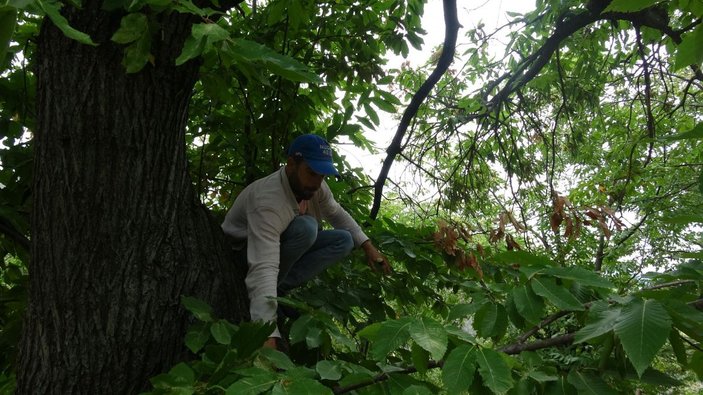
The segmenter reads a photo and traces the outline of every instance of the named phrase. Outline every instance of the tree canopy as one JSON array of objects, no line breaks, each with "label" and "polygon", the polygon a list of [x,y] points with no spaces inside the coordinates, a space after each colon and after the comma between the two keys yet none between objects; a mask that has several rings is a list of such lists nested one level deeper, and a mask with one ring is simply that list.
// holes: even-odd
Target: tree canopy
[{"label": "tree canopy", "polygon": [[[178,364],[140,386],[155,393],[516,393],[597,393],[698,391],[703,374],[703,242],[703,166],[701,101],[703,50],[703,3],[699,0],[645,0],[537,1],[533,12],[509,14],[510,22],[492,32],[480,24],[455,37],[463,16],[453,0],[443,0],[447,38],[435,55],[419,67],[384,68],[388,55],[406,56],[423,45],[423,0],[319,1],[139,1],[69,2],[17,0],[0,7],[0,137],[0,249],[4,256],[0,271],[0,389],[11,392],[22,373],[15,362],[32,270],[28,270],[35,228],[29,225],[36,166],[33,162],[37,121],[37,51],[41,24],[51,24],[80,45],[115,49],[125,75],[142,76],[162,65],[197,68],[182,144],[194,192],[217,219],[222,217],[243,187],[281,166],[289,139],[303,133],[318,133],[334,144],[349,144],[371,151],[382,117],[393,117],[399,125],[378,178],[336,155],[342,178],[329,183],[339,201],[360,222],[392,262],[394,274],[382,278],[372,272],[357,254],[280,302],[303,313],[283,326],[292,346],[287,354],[259,347],[272,328],[259,323],[233,322],[193,295],[177,295],[179,303],[195,319],[186,333],[178,333],[188,351]],[[163,37],[168,37],[176,15],[188,18],[186,38],[173,60],[163,56]],[[100,27],[98,33],[81,31],[80,17],[90,10],[110,15],[114,24]]]}]

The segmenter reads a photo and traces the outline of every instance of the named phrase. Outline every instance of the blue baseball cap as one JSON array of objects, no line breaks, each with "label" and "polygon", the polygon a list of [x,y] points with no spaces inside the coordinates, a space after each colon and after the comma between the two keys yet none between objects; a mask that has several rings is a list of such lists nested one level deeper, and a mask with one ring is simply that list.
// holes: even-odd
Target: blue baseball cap
[{"label": "blue baseball cap", "polygon": [[312,170],[319,174],[326,175],[332,175],[339,176],[338,171],[334,168],[332,156],[332,149],[326,140],[319,136],[312,134],[305,134],[294,139],[291,144],[288,151],[288,155],[294,157],[302,157]]}]

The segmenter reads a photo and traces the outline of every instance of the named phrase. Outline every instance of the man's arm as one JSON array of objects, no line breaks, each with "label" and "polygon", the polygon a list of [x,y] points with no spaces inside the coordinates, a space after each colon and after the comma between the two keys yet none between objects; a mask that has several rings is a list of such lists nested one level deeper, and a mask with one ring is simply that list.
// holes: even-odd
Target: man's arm
[{"label": "man's arm", "polygon": [[[278,213],[273,209],[260,207],[248,213],[247,261],[249,269],[245,280],[250,300],[250,313],[252,321],[276,322],[277,301],[276,303],[280,255],[280,226],[281,220]],[[271,336],[280,337],[279,329],[275,329]]]},{"label": "man's arm", "polygon": [[376,248],[372,243],[370,238],[363,243],[362,242],[361,247],[364,251],[366,255],[368,264],[374,272],[380,271],[385,274],[391,274],[391,268],[385,256],[379,252]]},{"label": "man's arm", "polygon": [[355,244],[363,249],[366,255],[369,266],[375,271],[380,271],[385,274],[391,274],[391,268],[385,256],[379,252],[362,230],[358,223],[353,219],[349,213],[344,210],[334,198],[328,186],[323,182],[320,191],[320,207],[325,218],[335,229],[346,229],[352,234]]}]

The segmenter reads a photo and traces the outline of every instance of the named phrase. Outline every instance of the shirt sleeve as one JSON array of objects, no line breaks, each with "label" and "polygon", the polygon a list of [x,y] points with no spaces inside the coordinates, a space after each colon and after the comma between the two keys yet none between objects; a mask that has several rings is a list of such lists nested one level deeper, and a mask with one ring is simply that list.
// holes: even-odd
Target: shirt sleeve
[{"label": "shirt sleeve", "polygon": [[321,186],[318,194],[320,209],[322,217],[332,225],[336,229],[343,229],[350,232],[356,248],[369,239],[358,224],[347,211],[343,209],[339,203],[334,198],[328,185],[323,182]]},{"label": "shirt sleeve", "polygon": [[[248,213],[248,230],[247,250],[248,272],[245,281],[250,301],[250,313],[252,321],[276,322],[277,301],[273,298],[277,297],[277,287],[280,258],[280,234],[282,230],[278,229],[282,221],[279,215],[273,208],[259,207]],[[276,328],[271,337],[280,337],[280,332]]]}]

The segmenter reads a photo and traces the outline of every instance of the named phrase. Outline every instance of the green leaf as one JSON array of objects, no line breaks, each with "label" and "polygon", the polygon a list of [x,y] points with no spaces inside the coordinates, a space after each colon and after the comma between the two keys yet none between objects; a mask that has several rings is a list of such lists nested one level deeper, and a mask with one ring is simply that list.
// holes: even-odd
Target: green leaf
[{"label": "green leaf", "polygon": [[674,63],[673,71],[677,71],[684,67],[688,66],[701,65],[703,62],[703,25],[699,25],[691,32],[683,35],[681,43],[677,47]]},{"label": "green leaf", "polygon": [[413,343],[411,347],[411,358],[413,365],[417,369],[418,373],[423,374],[427,371],[430,356],[428,351],[427,351],[416,343]]},{"label": "green leaf", "polygon": [[212,13],[212,10],[208,8],[204,9],[197,7],[192,1],[188,0],[177,0],[176,4],[173,9],[183,13],[191,13],[200,17],[204,17]]},{"label": "green leaf", "polygon": [[122,62],[126,69],[126,73],[134,73],[138,72],[146,65],[150,58],[151,38],[149,34],[144,34],[141,38],[125,48],[125,54]]},{"label": "green leaf", "polygon": [[149,29],[147,16],[142,13],[130,13],[122,18],[118,29],[111,38],[112,41],[121,44],[127,44],[137,40],[145,34],[147,34]]},{"label": "green leaf", "polygon": [[181,362],[169,370],[169,375],[176,377],[178,382],[187,385],[192,385],[195,381],[195,373],[192,368],[185,363]]},{"label": "green leaf", "polygon": [[[513,294],[511,292],[507,297],[505,304],[506,311],[510,322],[518,329],[524,329],[528,325],[533,325],[526,320],[518,311]],[[541,297],[537,299],[541,301]]]},{"label": "green leaf", "polygon": [[424,316],[412,321],[408,329],[411,337],[416,343],[429,352],[434,360],[440,360],[446,351],[448,338],[445,329],[437,322]]},{"label": "green leaf", "polygon": [[335,381],[339,380],[342,376],[341,368],[340,364],[336,361],[330,361],[325,360],[317,362],[315,369],[321,379],[326,380],[331,380]]},{"label": "green leaf", "polygon": [[637,299],[622,308],[622,313],[618,319],[614,328],[616,334],[620,340],[625,352],[640,376],[650,364],[654,357],[667,340],[671,325],[671,319],[664,308],[658,301],[650,299],[646,300]]},{"label": "green leaf", "polygon": [[677,135],[666,137],[665,140],[675,141],[691,139],[703,139],[703,123],[698,123],[694,128],[688,131],[677,134]]},{"label": "green leaf", "polygon": [[689,368],[696,374],[699,380],[703,380],[703,352],[697,350],[692,354],[691,360],[689,364]]},{"label": "green leaf", "polygon": [[424,386],[413,384],[415,385],[411,385],[403,390],[402,395],[432,395],[433,393],[431,390]]},{"label": "green leaf", "polygon": [[190,328],[185,337],[185,343],[188,348],[194,353],[200,351],[210,338],[210,332],[208,323],[200,322]]},{"label": "green leaf", "polygon": [[309,71],[308,67],[289,56],[282,55],[267,47],[256,42],[243,39],[233,39],[232,44],[231,51],[228,52],[237,62],[260,62],[272,72],[289,80],[298,82],[317,83],[323,83],[319,76]]},{"label": "green leaf", "polygon": [[[186,390],[186,388],[182,388],[177,379],[173,376],[169,374],[160,374],[149,379],[150,382],[154,388],[164,390],[168,390],[166,393],[172,394],[171,393],[179,394],[183,391],[178,390]],[[184,391],[187,394],[193,394],[192,387],[190,392]]]},{"label": "green leaf", "polygon": [[513,289],[512,294],[516,309],[520,314],[523,317],[530,323],[539,323],[544,313],[544,303],[542,299],[536,295],[532,288],[527,285],[523,285]]},{"label": "green leaf", "polygon": [[469,304],[459,304],[451,307],[447,320],[452,321],[459,319],[462,319],[477,312],[481,308],[482,304],[480,303],[471,303]]},{"label": "green leaf", "polygon": [[306,378],[299,378],[290,378],[277,382],[270,394],[275,395],[332,395],[333,394],[332,390],[318,382],[318,381]]},{"label": "green leaf", "polygon": [[256,395],[268,391],[278,380],[276,376],[272,374],[267,374],[265,375],[248,377],[238,380],[227,388],[226,395]]},{"label": "green leaf", "polygon": [[609,289],[614,288],[612,283],[595,272],[579,267],[574,266],[572,267],[550,267],[545,269],[543,273],[564,279],[576,281],[583,286],[590,286],[600,288],[605,288]]},{"label": "green leaf", "polygon": [[587,374],[573,370],[568,374],[568,382],[578,389],[578,395],[616,395],[618,393],[611,388],[599,377],[593,374]]},{"label": "green leaf", "polygon": [[264,347],[259,350],[259,353],[266,359],[275,365],[277,368],[285,370],[291,369],[295,368],[295,365],[286,354],[274,349]]},{"label": "green leaf", "polygon": [[0,63],[4,60],[6,54],[16,26],[17,8],[10,6],[0,6]]},{"label": "green leaf", "polygon": [[197,57],[202,53],[205,48],[205,39],[197,39],[190,35],[186,40],[183,48],[180,55],[176,58],[175,63],[178,66],[183,64],[189,60],[193,59]]},{"label": "green leaf", "polygon": [[145,3],[153,7],[150,7],[156,10],[160,10],[162,7],[166,7],[171,4],[173,0],[146,0]]},{"label": "green leaf", "polygon": [[485,303],[482,307],[476,314],[474,318],[473,325],[479,336],[486,338],[500,338],[505,332],[507,328],[507,313],[505,309],[502,305],[494,303]]},{"label": "green leaf", "polygon": [[626,12],[630,13],[642,10],[656,4],[662,0],[613,0],[603,12]]},{"label": "green leaf", "polygon": [[206,303],[201,300],[194,297],[185,296],[181,296],[181,302],[186,309],[192,313],[195,317],[201,321],[209,322],[213,321],[213,312],[211,307]]},{"label": "green leaf", "polygon": [[485,348],[479,348],[476,352],[476,358],[479,368],[479,373],[483,379],[483,383],[495,393],[501,394],[506,392],[513,387],[513,383],[511,375],[511,371],[501,354],[491,349]]},{"label": "green leaf", "polygon": [[450,336],[459,341],[473,344],[476,343],[476,338],[462,329],[452,325],[449,325],[444,328]]},{"label": "green leaf", "polygon": [[476,355],[475,346],[464,345],[458,347],[451,351],[446,359],[442,369],[442,380],[449,394],[457,394],[466,391],[472,384],[476,367]]},{"label": "green leaf", "polygon": [[231,335],[229,329],[228,322],[220,320],[213,323],[210,328],[210,331],[213,337],[218,343],[226,345],[230,344],[231,340]]},{"label": "green leaf", "polygon": [[683,385],[680,381],[663,372],[652,368],[648,368],[639,380],[643,383],[660,386],[673,387]]},{"label": "green leaf", "polygon": [[[380,95],[383,99],[393,105],[400,105],[402,104],[398,97],[391,93],[381,90],[376,90],[375,92]],[[389,83],[392,82],[392,76],[387,76],[382,78],[382,80],[384,80],[390,78]],[[381,80],[378,84],[382,84]]]},{"label": "green leaf", "polygon": [[528,372],[528,376],[538,382],[543,383],[547,382],[556,381],[559,379],[556,375],[537,370],[533,371]]},{"label": "green leaf", "polygon": [[703,223],[703,216],[699,213],[692,213],[690,214],[684,214],[672,215],[670,214],[662,217],[662,222],[672,224],[680,224]]},{"label": "green leaf", "polygon": [[[372,342],[371,349],[371,353],[374,359],[381,361],[391,352],[407,342],[410,339],[409,328],[413,319],[407,318],[403,318],[396,320],[392,320],[381,322],[376,333],[373,336],[367,337]],[[362,336],[368,335],[372,332],[360,332],[359,335]]]},{"label": "green leaf", "polygon": [[209,45],[229,38],[229,32],[215,23],[200,23],[198,24],[193,24],[191,32],[193,37],[197,39],[206,39]]},{"label": "green leaf", "polygon": [[[156,389],[168,390],[165,393],[181,395],[191,395],[196,391],[193,387],[196,378],[193,369],[185,363],[180,363],[175,366],[166,374],[161,374],[153,377],[149,380]],[[158,391],[158,393],[162,393],[165,391]]]},{"label": "green leaf", "polygon": [[549,301],[557,307],[563,310],[576,311],[582,311],[586,309],[583,306],[576,298],[576,297],[563,287],[556,284],[554,280],[537,277],[533,277],[531,281],[532,288],[534,292]]},{"label": "green leaf", "polygon": [[588,317],[588,324],[576,332],[574,342],[577,343],[583,342],[600,336],[613,330],[617,320],[621,313],[621,308],[616,306],[610,307],[606,301],[597,301],[592,304],[589,310]]},{"label": "green leaf", "polygon": [[383,99],[382,97],[374,96],[372,99],[373,103],[380,109],[386,112],[390,113],[394,113],[397,111],[396,110],[395,106],[391,103]]},{"label": "green leaf", "polygon": [[60,3],[56,3],[49,1],[36,0],[36,3],[39,7],[50,19],[64,34],[66,36],[83,44],[95,46],[98,45],[93,42],[89,35],[79,31],[69,25],[68,21],[59,13]]},{"label": "green leaf", "polygon": [[215,43],[229,38],[229,32],[218,25],[214,23],[201,23],[197,24],[194,24],[191,29],[191,35],[186,39],[183,50],[174,63],[177,65],[181,65],[187,61],[196,58],[209,49]]},{"label": "green leaf", "polygon": [[370,104],[364,102],[363,106],[366,114],[373,124],[374,125],[378,125],[380,121],[380,119],[376,111],[372,108]]},{"label": "green leaf", "polygon": [[553,262],[548,257],[524,251],[506,251],[495,255],[493,259],[498,262],[505,263],[509,265],[516,264],[520,265],[521,270],[525,267],[535,267],[535,269],[540,269],[553,266]]},{"label": "green leaf", "polygon": [[666,309],[673,321],[673,326],[690,337],[700,342],[703,342],[703,312],[696,309],[680,300],[666,300]]},{"label": "green leaf", "polygon": [[548,382],[545,388],[545,395],[576,395],[577,393],[576,389],[568,382],[566,377],[560,375],[555,382]]},{"label": "green leaf", "polygon": [[261,348],[262,345],[268,338],[274,330],[277,325],[273,322],[268,323],[256,322],[242,322],[239,326],[235,336],[232,338],[230,348],[237,349],[237,355],[241,358],[248,357]]},{"label": "green leaf", "polygon": [[687,355],[686,350],[680,335],[678,331],[674,329],[670,331],[669,337],[669,341],[672,347],[675,356],[678,362],[683,366],[687,366],[688,364]]},{"label": "green leaf", "polygon": [[323,332],[320,328],[316,327],[309,327],[305,337],[305,342],[309,349],[318,348],[324,343],[324,339]]},{"label": "green leaf", "polygon": [[305,340],[306,339],[309,328],[315,325],[313,322],[314,320],[312,316],[307,313],[296,320],[293,324],[289,333],[289,337],[291,344],[296,344]]},{"label": "green leaf", "polygon": [[365,338],[368,340],[373,341],[378,338],[378,333],[381,327],[381,322],[377,322],[367,326],[358,332],[357,333],[358,336]]}]

